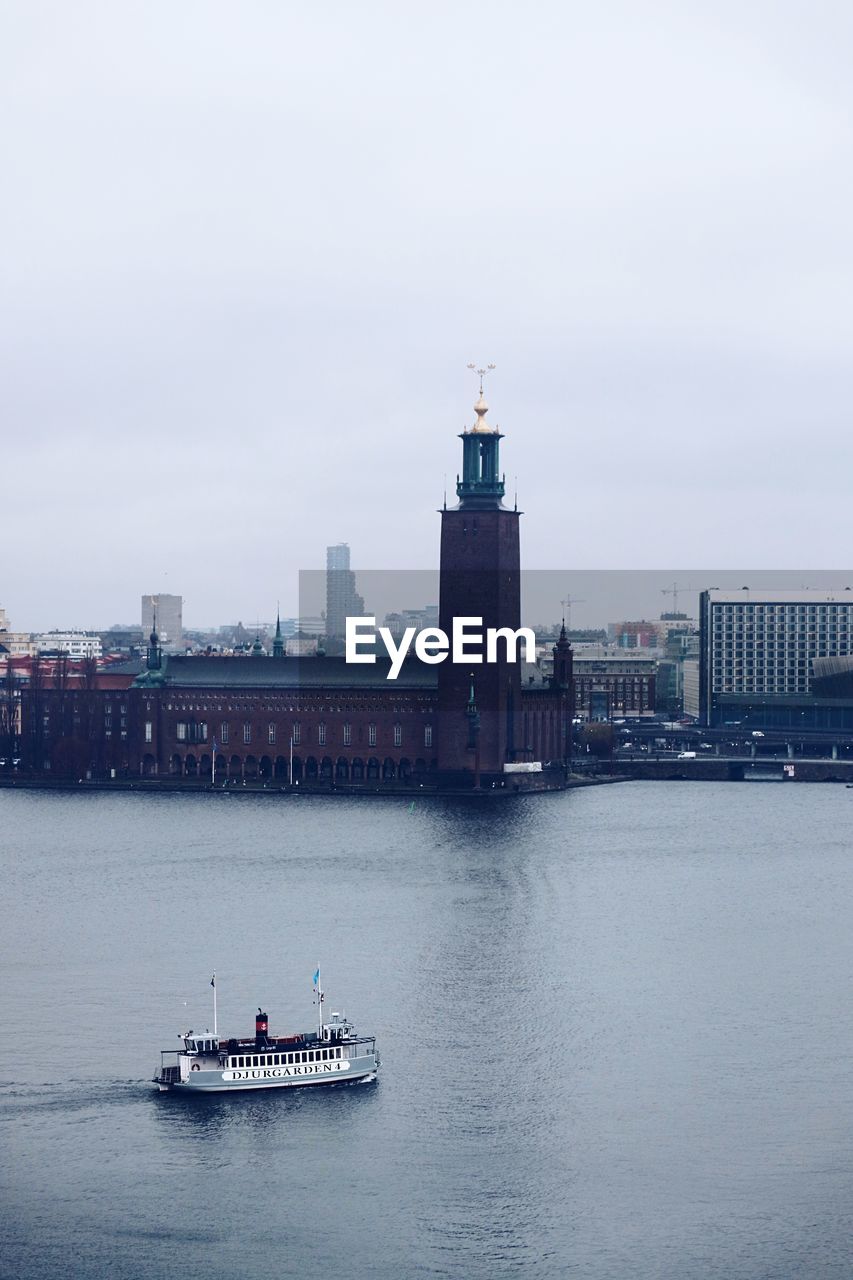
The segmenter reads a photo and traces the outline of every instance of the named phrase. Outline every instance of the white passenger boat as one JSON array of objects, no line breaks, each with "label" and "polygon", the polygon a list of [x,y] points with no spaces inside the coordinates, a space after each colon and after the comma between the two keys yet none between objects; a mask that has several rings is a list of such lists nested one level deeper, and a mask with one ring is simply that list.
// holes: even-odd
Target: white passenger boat
[{"label": "white passenger boat", "polygon": [[318,969],[314,976],[315,1001],[319,1010],[318,1029],[284,1036],[269,1036],[267,1013],[259,1008],[255,1021],[255,1035],[251,1038],[220,1038],[217,1031],[215,973],[211,983],[214,989],[214,1030],[200,1034],[191,1030],[180,1035],[181,1048],[161,1051],[160,1065],[154,1080],[161,1092],[170,1091],[217,1092],[302,1086],[374,1080],[380,1063],[373,1036],[359,1036],[344,1014],[332,1011],[328,1021],[323,1018],[323,993]]}]

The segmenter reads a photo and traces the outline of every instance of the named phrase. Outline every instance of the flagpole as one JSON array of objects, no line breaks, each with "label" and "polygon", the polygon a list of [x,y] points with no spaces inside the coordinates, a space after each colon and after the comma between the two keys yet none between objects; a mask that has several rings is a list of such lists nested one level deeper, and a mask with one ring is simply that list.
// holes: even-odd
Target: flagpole
[{"label": "flagpole", "polygon": [[211,982],[213,989],[214,1026],[213,1033],[215,1038],[218,1038],[217,1015],[217,995],[215,979],[215,970]]},{"label": "flagpole", "polygon": [[323,1025],[322,1008],[323,999],[320,970],[319,964],[314,974],[315,982],[315,986],[318,1009],[318,1036],[322,1040],[322,1029]]},{"label": "flagpole", "polygon": [[289,784],[292,789],[293,785],[293,736],[291,733],[290,742],[290,752],[289,775]]}]

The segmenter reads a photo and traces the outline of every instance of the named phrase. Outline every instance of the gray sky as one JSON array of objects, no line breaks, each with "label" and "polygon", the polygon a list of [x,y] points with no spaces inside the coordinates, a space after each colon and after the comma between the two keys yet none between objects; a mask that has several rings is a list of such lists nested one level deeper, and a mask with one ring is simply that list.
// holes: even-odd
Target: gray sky
[{"label": "gray sky", "polygon": [[444,475],[452,487],[476,389],[467,360],[497,363],[486,394],[501,429],[509,487],[517,474],[527,569],[630,569],[669,565],[840,568],[849,560],[853,318],[852,7],[846,3],[430,3],[137,3],[7,0],[0,14],[0,237],[3,523],[0,600],[19,629],[135,621],[143,591],[182,593],[189,625],[295,610],[298,569],[323,566],[326,542],[349,540],[355,565],[375,569],[433,568]]}]

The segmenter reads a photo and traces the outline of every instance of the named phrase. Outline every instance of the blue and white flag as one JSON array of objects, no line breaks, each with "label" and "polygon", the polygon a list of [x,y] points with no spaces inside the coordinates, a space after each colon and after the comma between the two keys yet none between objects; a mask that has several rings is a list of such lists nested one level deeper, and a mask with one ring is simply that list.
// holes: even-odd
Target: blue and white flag
[{"label": "blue and white flag", "polygon": [[320,975],[320,968],[318,967],[313,975],[313,983],[316,987],[319,983]]}]

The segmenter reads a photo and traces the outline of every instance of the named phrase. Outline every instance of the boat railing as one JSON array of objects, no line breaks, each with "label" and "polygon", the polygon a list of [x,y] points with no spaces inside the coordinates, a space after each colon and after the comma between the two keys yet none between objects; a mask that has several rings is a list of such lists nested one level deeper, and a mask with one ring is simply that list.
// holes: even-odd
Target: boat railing
[{"label": "boat railing", "polygon": [[[276,1042],[275,1038],[271,1038],[268,1046],[260,1051],[256,1048],[254,1039],[243,1041],[237,1041],[237,1052],[272,1052],[306,1048],[317,1047],[318,1041],[314,1045],[291,1043],[284,1044]],[[340,1042],[344,1048],[348,1046],[368,1046],[375,1051],[376,1036],[355,1036],[347,1040]],[[170,1048],[160,1050],[161,1062],[161,1067],[165,1069],[167,1065],[167,1058],[174,1058],[174,1065],[178,1064],[179,1056],[188,1052],[183,1048],[176,1049]],[[228,1042],[223,1040],[220,1044],[220,1053],[228,1053]]]}]

